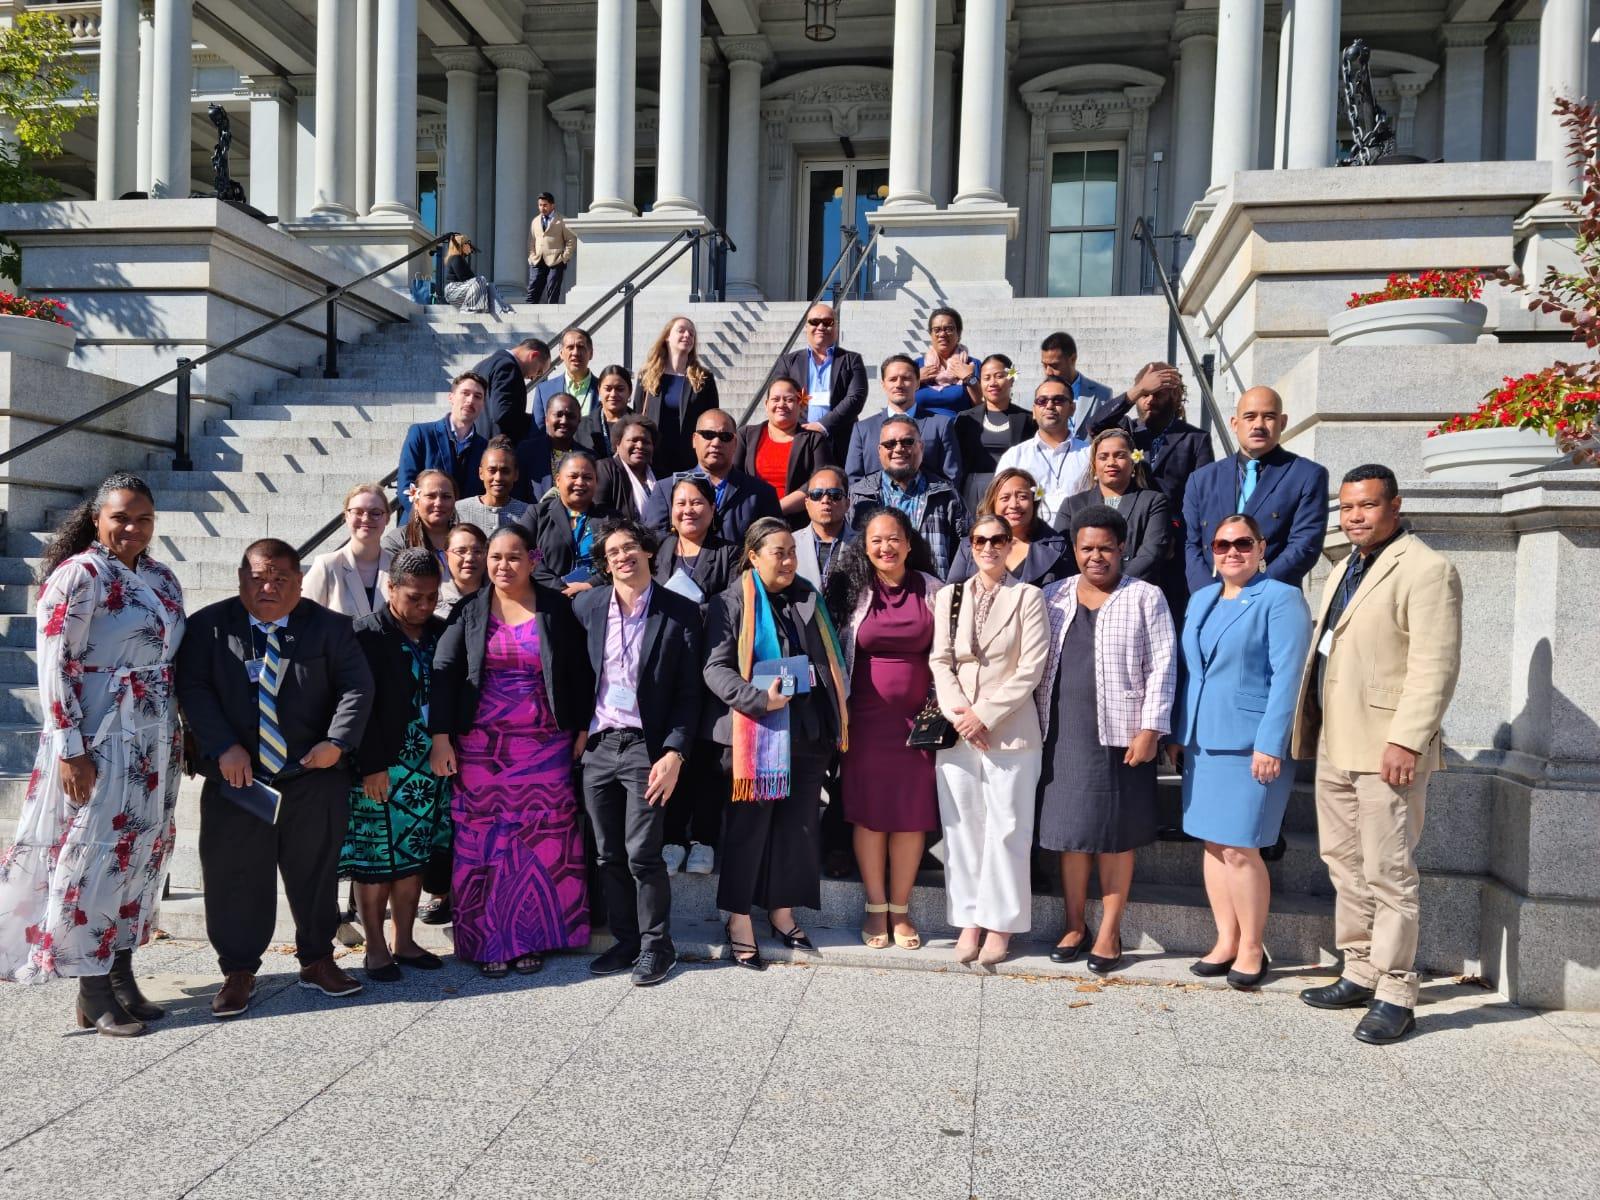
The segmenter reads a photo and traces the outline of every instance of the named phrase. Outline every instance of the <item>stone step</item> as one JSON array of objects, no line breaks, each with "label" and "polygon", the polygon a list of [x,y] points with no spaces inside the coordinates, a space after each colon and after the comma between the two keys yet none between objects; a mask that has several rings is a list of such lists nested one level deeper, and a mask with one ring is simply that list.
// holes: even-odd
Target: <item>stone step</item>
[{"label": "stone step", "polygon": [[13,648],[26,648],[31,652],[35,646],[37,634],[35,622],[32,612],[0,615],[0,647]]},{"label": "stone step", "polygon": [[40,726],[37,720],[25,722],[0,722],[0,776],[26,775],[31,771],[39,741]]},{"label": "stone step", "polygon": [[[366,465],[376,458],[377,441],[369,453],[329,456],[318,464],[319,470],[297,470],[286,464],[268,467],[263,463],[235,470],[198,467],[193,471],[147,470],[143,478],[159,496],[181,495],[179,503],[196,511],[238,511],[242,505],[255,512],[264,501],[294,500],[324,504],[331,495],[335,513],[345,493],[352,487],[375,478],[372,467]],[[391,454],[382,460],[393,466],[398,457],[398,447],[390,446]]]}]

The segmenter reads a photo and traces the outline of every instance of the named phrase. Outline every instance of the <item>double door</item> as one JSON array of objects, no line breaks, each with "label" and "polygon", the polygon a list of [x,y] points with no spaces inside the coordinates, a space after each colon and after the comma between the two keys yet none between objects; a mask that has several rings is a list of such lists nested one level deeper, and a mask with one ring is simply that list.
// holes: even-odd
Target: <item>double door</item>
[{"label": "double door", "polygon": [[[797,294],[803,298],[814,294],[841,251],[845,229],[856,228],[861,247],[871,237],[867,219],[888,197],[888,159],[861,159],[811,160],[802,163],[799,242],[796,262]],[[869,287],[868,269],[862,269],[853,294],[864,297]],[[836,278],[836,284],[848,276],[848,264]]]}]

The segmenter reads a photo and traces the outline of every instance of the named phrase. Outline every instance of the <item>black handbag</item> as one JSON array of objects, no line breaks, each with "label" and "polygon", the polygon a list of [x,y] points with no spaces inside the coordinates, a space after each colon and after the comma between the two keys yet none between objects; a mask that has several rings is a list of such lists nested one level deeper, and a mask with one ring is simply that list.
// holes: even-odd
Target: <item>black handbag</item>
[{"label": "black handbag", "polygon": [[[931,688],[923,706],[913,719],[912,728],[906,740],[907,748],[936,751],[952,748],[959,739],[955,728],[940,710],[935,691]],[[950,640],[955,645],[957,625],[965,587],[964,583],[957,583],[952,599],[950,618]]]}]

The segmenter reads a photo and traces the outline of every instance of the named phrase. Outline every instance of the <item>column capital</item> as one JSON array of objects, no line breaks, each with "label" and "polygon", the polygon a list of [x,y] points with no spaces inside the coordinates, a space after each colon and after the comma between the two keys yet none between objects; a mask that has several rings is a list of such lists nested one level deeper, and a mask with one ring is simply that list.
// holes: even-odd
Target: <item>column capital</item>
[{"label": "column capital", "polygon": [[717,50],[716,39],[711,37],[702,37],[699,42],[699,60],[702,66],[715,66],[721,58]]},{"label": "column capital", "polygon": [[772,61],[773,56],[770,44],[765,37],[754,37],[726,38],[719,39],[718,45],[724,58],[730,63],[741,62],[753,62],[765,66]]},{"label": "column capital", "polygon": [[1507,45],[1538,45],[1540,38],[1540,21],[1536,19],[1506,22],[1500,29]]},{"label": "column capital", "polygon": [[951,25],[937,27],[935,33],[935,53],[958,54],[962,47],[962,37],[961,30],[956,26]]},{"label": "column capital", "polygon": [[1438,43],[1442,48],[1481,48],[1497,28],[1492,22],[1446,23],[1438,31]]},{"label": "column capital", "polygon": [[541,66],[541,67],[529,73],[529,92],[546,93],[551,89],[554,83],[554,78],[550,71]]},{"label": "column capital", "polygon": [[311,97],[315,95],[316,87],[316,74],[304,74],[302,75],[290,75],[284,77],[292,88],[295,94],[300,97]]},{"label": "column capital", "polygon": [[1138,85],[1126,87],[1122,91],[1131,111],[1136,115],[1147,114],[1161,93],[1163,87],[1159,85]]},{"label": "column capital", "polygon": [[475,74],[481,71],[484,65],[483,55],[475,48],[468,46],[438,46],[433,49],[433,56],[448,73],[459,72],[467,72]]},{"label": "column capital", "polygon": [[1024,94],[1022,98],[1027,111],[1035,118],[1043,117],[1051,110],[1058,98],[1058,94],[1053,91],[1044,91]]},{"label": "column capital", "polygon": [[1182,10],[1176,15],[1171,36],[1173,41],[1181,43],[1194,37],[1209,37],[1214,39],[1217,34],[1217,11],[1213,10]]},{"label": "column capital", "polygon": [[265,101],[269,100],[286,101],[294,99],[295,91],[287,77],[262,75],[247,77],[245,81],[249,99],[253,101]]},{"label": "column capital", "polygon": [[497,71],[518,71],[530,76],[537,70],[542,69],[544,65],[531,48],[524,44],[519,43],[497,46],[487,46],[483,48],[484,55]]}]

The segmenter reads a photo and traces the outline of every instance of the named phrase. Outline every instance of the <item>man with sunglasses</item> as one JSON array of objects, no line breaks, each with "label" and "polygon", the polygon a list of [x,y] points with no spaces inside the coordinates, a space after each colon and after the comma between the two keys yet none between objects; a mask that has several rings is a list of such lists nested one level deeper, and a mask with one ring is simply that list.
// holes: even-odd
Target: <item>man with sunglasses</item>
[{"label": "man with sunglasses", "polygon": [[851,484],[879,469],[877,450],[880,431],[886,418],[896,414],[914,417],[923,440],[924,459],[930,471],[936,470],[949,482],[959,489],[964,475],[960,453],[951,425],[951,418],[942,413],[916,414],[916,397],[920,376],[915,359],[903,352],[886,357],[880,367],[880,381],[885,401],[885,410],[858,422],[850,433],[848,453],[845,457],[845,473]]},{"label": "man with sunglasses", "polygon": [[843,471],[839,467],[827,466],[816,470],[807,482],[805,509],[810,522],[794,534],[799,575],[821,590],[835,556],[851,535],[845,521],[848,511],[848,484]]},{"label": "man with sunglasses", "polygon": [[819,302],[806,313],[804,329],[807,345],[779,359],[777,375],[800,381],[809,400],[803,426],[811,431],[827,434],[833,443],[835,461],[842,460],[848,449],[853,428],[864,405],[867,391],[867,377],[861,355],[837,346],[838,319],[831,305]]},{"label": "man with sunglasses", "polygon": [[[736,444],[736,424],[732,415],[722,409],[710,409],[700,414],[695,423],[693,443],[697,467],[674,477],[674,481],[686,475],[704,477],[714,489],[716,528],[723,538],[735,546],[742,544],[745,532],[756,519],[763,516],[782,517],[779,497],[771,485],[735,466]],[[670,532],[672,484],[665,483],[653,488],[643,515],[643,522],[663,536]]]},{"label": "man with sunglasses", "polygon": [[852,484],[849,493],[850,508],[849,527],[859,535],[871,511],[879,506],[900,508],[927,543],[935,563],[937,576],[946,578],[968,528],[968,513],[957,489],[940,475],[923,470],[923,444],[917,421],[903,413],[886,416],[880,429],[878,447],[880,469]]},{"label": "man with sunglasses", "polygon": [[1087,442],[1071,435],[1075,403],[1069,386],[1060,378],[1051,376],[1044,379],[1035,389],[1033,409],[1036,435],[1011,447],[998,459],[997,472],[1015,468],[1027,471],[1045,492],[1038,506],[1038,516],[1053,528],[1062,530],[1062,514],[1069,497],[1088,486],[1091,451]]}]

